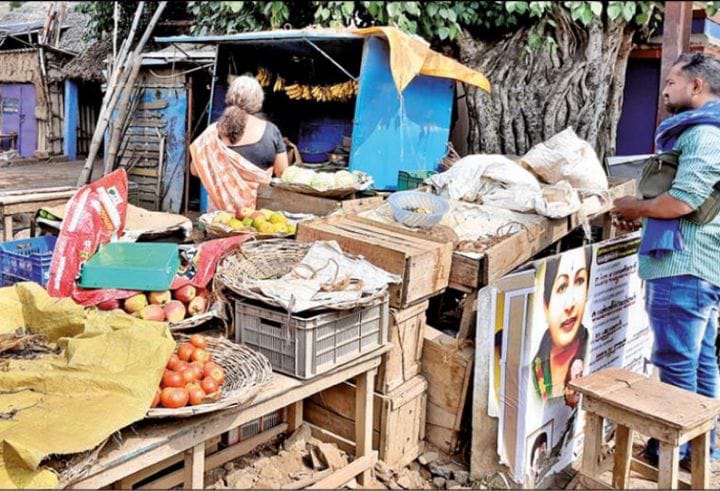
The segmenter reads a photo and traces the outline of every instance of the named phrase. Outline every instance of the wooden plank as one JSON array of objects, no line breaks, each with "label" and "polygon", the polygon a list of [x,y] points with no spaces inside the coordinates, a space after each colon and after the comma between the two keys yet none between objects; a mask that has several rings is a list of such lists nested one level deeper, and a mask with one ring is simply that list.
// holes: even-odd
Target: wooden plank
[{"label": "wooden plank", "polygon": [[[375,371],[367,371],[356,378],[355,404],[356,410],[355,430],[356,452],[356,456],[359,460],[372,454],[373,408],[373,392]],[[370,468],[364,468],[357,478],[360,485],[369,484],[371,477]],[[338,485],[330,487],[336,487],[343,484],[348,481],[335,481]],[[352,474],[353,477],[358,474]]]},{"label": "wooden plank", "polygon": [[72,487],[99,488],[104,486],[195,445],[199,434],[206,438],[219,435],[231,429],[278,410],[366,371],[377,368],[380,362],[380,356],[388,349],[383,347],[356,360],[314,379],[308,380],[300,380],[274,373],[273,377],[258,395],[251,406],[240,408],[232,408],[205,416],[148,428],[141,435],[125,434],[123,446],[105,449],[85,478],[73,484]]},{"label": "wooden plank", "polygon": [[613,487],[617,489],[627,489],[632,457],[633,432],[629,427],[617,423],[615,437],[615,448],[614,463],[612,483]]},{"label": "wooden plank", "polygon": [[468,293],[463,301],[464,302],[459,330],[457,336],[458,340],[464,340],[470,338],[475,327],[477,307],[477,289],[474,292]]},{"label": "wooden plank", "polygon": [[13,219],[12,214],[6,214],[3,218],[4,242],[13,241]]},{"label": "wooden plank", "polygon": [[586,423],[584,433],[584,442],[582,468],[582,472],[589,477],[594,478],[598,478],[598,468],[601,451],[603,423],[603,417],[589,410],[586,414]]},{"label": "wooden plank", "polygon": [[351,463],[324,479],[306,489],[336,489],[343,486],[353,479],[355,476],[359,476],[358,481],[362,485],[363,474],[369,474],[371,470],[377,462],[378,458],[378,451],[373,451],[368,454],[355,460]]},{"label": "wooden plank", "polygon": [[288,413],[288,431],[291,433],[295,431],[302,425],[303,421],[303,401],[298,401],[290,405],[289,405],[287,409]]},{"label": "wooden plank", "polygon": [[[314,424],[305,422],[306,425],[311,429],[311,433],[313,437],[323,442],[337,445],[338,447],[349,455],[355,455],[356,446],[354,441],[344,438],[339,435]],[[326,411],[322,408],[319,409]]]},{"label": "wooden plank", "polygon": [[[658,478],[658,469],[648,464],[637,459],[633,458],[631,462],[631,470],[646,479],[657,482]],[[678,483],[679,489],[700,489],[698,488],[692,488],[690,483],[682,479],[678,479]]]},{"label": "wooden plank", "polygon": [[658,471],[658,489],[677,489],[678,485],[679,463],[679,446],[664,442],[660,442],[660,449]]},{"label": "wooden plank", "polygon": [[184,458],[184,485],[185,489],[204,489],[205,447],[204,443],[199,443],[190,449],[185,451]]},{"label": "wooden plank", "polygon": [[427,301],[405,309],[390,309],[391,319],[389,330],[389,340],[392,345],[392,350],[383,356],[383,361],[379,368],[375,390],[385,395],[420,373],[420,362],[422,354],[426,312],[428,305]]},{"label": "wooden plank", "polygon": [[10,205],[0,206],[0,211],[7,215],[10,214],[10,215],[18,213],[33,213],[42,208],[48,208],[56,206],[64,205],[68,202],[69,198],[60,198],[56,199],[52,199],[43,201],[35,201],[27,203],[18,203]]},{"label": "wooden plank", "polygon": [[319,216],[325,216],[339,210],[349,214],[356,213],[378,207],[385,199],[381,196],[358,198],[336,199],[318,197],[290,191],[273,186],[265,185],[260,185],[257,192],[257,208],[264,208],[295,213],[307,213]]},{"label": "wooden plank", "polygon": [[455,339],[430,326],[425,326],[422,362],[422,372],[428,382],[428,407],[427,420],[429,425],[435,425],[457,431],[461,430],[461,422],[473,369],[474,357],[474,347],[465,343],[460,343]]},{"label": "wooden plank", "polygon": [[280,486],[280,490],[304,489],[324,479],[333,474],[333,472],[330,468],[317,472],[315,472],[312,476],[287,484]]},{"label": "wooden plank", "polygon": [[129,175],[147,177],[153,178],[157,179],[158,175],[158,169],[152,169],[133,167],[128,172]]},{"label": "wooden plank", "polygon": [[599,480],[588,475],[583,472],[578,472],[574,480],[574,484],[572,488],[568,486],[568,489],[579,489],[590,490],[609,489],[613,489],[611,486]]},{"label": "wooden plank", "polygon": [[671,67],[682,53],[689,51],[690,45],[690,37],[692,29],[692,20],[693,2],[682,1],[680,2],[667,2],[664,12],[661,58],[661,65],[659,85],[660,89],[657,101],[657,120],[658,124],[670,115],[663,99],[662,90]]},{"label": "wooden plank", "polygon": [[[184,456],[181,452],[171,457],[146,468],[122,479],[115,484],[119,484],[119,489],[132,489],[134,485],[184,460]],[[217,451],[217,446],[221,439],[216,437],[207,440],[205,443],[205,452],[206,456]],[[177,484],[181,484],[184,476],[184,470],[178,470],[178,477]]]},{"label": "wooden plank", "polygon": [[692,439],[691,446],[691,483],[693,489],[710,489],[710,461],[710,433],[704,433]]},{"label": "wooden plank", "polygon": [[[206,469],[209,470],[219,467],[230,461],[249,453],[257,447],[273,440],[279,435],[287,430],[287,424],[284,423],[262,432],[248,439],[230,446],[211,454],[206,457]],[[184,469],[180,469],[142,485],[143,489],[170,489],[176,486],[183,484],[184,474]]]},{"label": "wooden plank", "polygon": [[65,199],[66,200],[70,198],[75,194],[76,190],[69,190],[67,191],[56,191],[44,193],[40,193],[35,191],[29,194],[18,195],[0,196],[0,204],[8,208],[13,205],[35,202],[42,202],[61,199]]}]

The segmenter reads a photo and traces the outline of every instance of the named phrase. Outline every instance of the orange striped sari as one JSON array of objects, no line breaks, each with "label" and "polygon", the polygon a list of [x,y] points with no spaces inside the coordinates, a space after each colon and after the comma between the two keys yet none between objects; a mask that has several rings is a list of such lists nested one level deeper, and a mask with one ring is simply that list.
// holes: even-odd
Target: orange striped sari
[{"label": "orange striped sari", "polygon": [[257,190],[260,184],[269,184],[274,169],[263,170],[250,162],[239,154],[228,147],[219,137],[216,124],[211,124],[190,146],[190,154],[197,173],[209,195],[212,204],[218,209],[238,213],[242,207],[256,207]]}]

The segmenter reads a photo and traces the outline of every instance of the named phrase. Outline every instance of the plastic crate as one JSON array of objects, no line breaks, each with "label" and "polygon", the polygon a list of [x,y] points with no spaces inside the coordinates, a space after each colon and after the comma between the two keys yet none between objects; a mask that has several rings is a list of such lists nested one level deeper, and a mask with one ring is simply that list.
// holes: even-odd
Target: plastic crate
[{"label": "plastic crate", "polygon": [[32,238],[0,243],[0,286],[10,286],[23,281],[32,281],[45,286],[48,280],[53,253],[57,238],[53,236],[43,236]]},{"label": "plastic crate", "polygon": [[401,170],[398,174],[398,178],[397,191],[399,191],[415,189],[421,186],[424,180],[438,172],[431,170]]},{"label": "plastic crate", "polygon": [[350,310],[303,313],[290,316],[283,310],[245,299],[235,299],[235,324],[236,342],[243,343],[267,356],[274,370],[297,378],[306,379],[314,377],[370,352],[386,343],[388,339],[389,309],[389,298],[386,294],[384,298],[369,306]]}]

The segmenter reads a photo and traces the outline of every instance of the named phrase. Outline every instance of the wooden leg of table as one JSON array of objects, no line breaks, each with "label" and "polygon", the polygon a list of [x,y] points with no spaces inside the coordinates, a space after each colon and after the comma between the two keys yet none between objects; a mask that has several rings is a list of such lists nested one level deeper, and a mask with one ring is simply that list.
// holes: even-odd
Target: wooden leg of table
[{"label": "wooden leg of table", "polygon": [[184,460],[184,489],[204,489],[205,452],[205,443],[203,442],[185,451]]},{"label": "wooden leg of table", "polygon": [[632,457],[632,451],[633,431],[626,426],[618,424],[616,428],[615,441],[615,448],[614,463],[612,483],[614,489],[627,489]]},{"label": "wooden leg of table", "polygon": [[478,291],[476,289],[474,292],[468,293],[464,301],[463,310],[458,334],[457,336],[459,340],[464,340],[470,338],[472,333],[472,329],[475,323],[476,315]]},{"label": "wooden leg of table", "polygon": [[710,489],[709,474],[710,437],[709,432],[698,436],[691,441],[691,479],[692,489]]},{"label": "wooden leg of table", "polygon": [[4,241],[11,241],[13,238],[13,226],[12,215],[6,215],[3,217],[4,225]]},{"label": "wooden leg of table", "polygon": [[584,435],[583,460],[582,465],[582,472],[586,475],[592,478],[598,478],[598,473],[599,461],[601,453],[602,438],[603,418],[597,414],[588,412],[586,415],[586,425]]},{"label": "wooden leg of table", "polygon": [[[372,451],[373,409],[373,393],[375,373],[375,369],[356,376],[356,383],[355,403],[356,413],[355,429],[356,437],[356,449],[355,458],[358,459],[370,455]],[[362,486],[369,484],[371,475],[369,468],[358,475],[358,483]]]},{"label": "wooden leg of table", "polygon": [[302,400],[288,406],[287,411],[287,415],[288,433],[291,434],[301,426],[303,422],[303,402]]},{"label": "wooden leg of table", "polygon": [[659,462],[658,471],[658,489],[677,489],[678,485],[679,447],[665,442],[660,442]]}]

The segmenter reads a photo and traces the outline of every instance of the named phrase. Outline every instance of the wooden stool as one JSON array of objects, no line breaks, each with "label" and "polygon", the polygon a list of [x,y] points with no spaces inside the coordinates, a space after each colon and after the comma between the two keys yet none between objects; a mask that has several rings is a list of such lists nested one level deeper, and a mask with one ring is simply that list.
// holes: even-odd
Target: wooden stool
[{"label": "wooden stool", "polygon": [[[601,452],[603,421],[606,417],[617,424],[615,439],[615,451],[613,467],[612,488],[626,489],[631,468],[646,477],[658,481],[658,489],[678,489],[679,446],[691,441],[691,483],[680,482],[682,486],[697,489],[707,489],[709,485],[709,455],[710,431],[715,427],[715,418],[720,412],[720,400],[715,400],[621,369],[611,368],[577,379],[569,384],[572,389],[583,394],[583,408],[586,412],[583,459],[578,481],[586,481],[593,488],[600,486],[611,488],[597,479],[602,472]],[[633,431],[658,439],[660,443],[659,469],[632,458]]]}]

